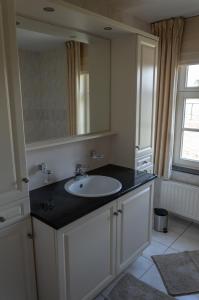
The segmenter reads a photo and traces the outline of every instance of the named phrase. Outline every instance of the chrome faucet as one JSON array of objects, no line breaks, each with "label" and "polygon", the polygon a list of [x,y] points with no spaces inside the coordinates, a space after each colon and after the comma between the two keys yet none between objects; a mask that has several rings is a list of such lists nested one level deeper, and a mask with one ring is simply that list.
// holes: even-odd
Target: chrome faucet
[{"label": "chrome faucet", "polygon": [[86,171],[87,167],[82,165],[83,164],[78,163],[77,165],[76,163],[75,174],[75,179],[78,179],[82,177],[83,176],[87,176]]},{"label": "chrome faucet", "polygon": [[52,175],[52,171],[51,170],[47,168],[47,164],[44,162],[42,162],[38,167],[40,171],[44,174],[50,175],[51,173]]},{"label": "chrome faucet", "polygon": [[49,184],[50,182],[50,175],[53,174],[52,170],[51,170],[47,168],[47,164],[44,162],[42,162],[42,163],[38,165],[38,168],[42,173],[44,177],[44,182],[45,184]]}]

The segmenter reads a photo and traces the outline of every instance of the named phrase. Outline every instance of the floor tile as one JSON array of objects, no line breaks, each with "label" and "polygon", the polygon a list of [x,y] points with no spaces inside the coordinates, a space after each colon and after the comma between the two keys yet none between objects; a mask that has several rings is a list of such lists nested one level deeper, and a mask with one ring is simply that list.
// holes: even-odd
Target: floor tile
[{"label": "floor tile", "polygon": [[180,296],[175,298],[175,299],[182,300],[199,300],[199,294],[191,294],[193,295]]},{"label": "floor tile", "polygon": [[108,287],[103,290],[101,294],[102,294],[102,296],[106,298],[110,292],[117,284],[120,279],[124,276],[125,276],[125,273],[123,273],[119,275]]},{"label": "floor tile", "polygon": [[169,230],[168,233],[164,233],[158,232],[153,230],[152,235],[152,240],[160,242],[163,244],[167,246],[169,246],[178,238],[180,234],[176,232],[172,231]]},{"label": "floor tile", "polygon": [[144,250],[143,255],[146,258],[151,260],[152,262],[151,256],[155,255],[159,255],[164,253],[168,248],[168,246],[164,245],[163,244],[156,241],[152,241],[150,245]]},{"label": "floor tile", "polygon": [[105,300],[103,296],[102,295],[100,295],[98,296],[93,300]]},{"label": "floor tile", "polygon": [[180,251],[188,251],[199,250],[199,239],[193,239],[183,235],[177,239],[172,245],[172,249],[173,248]]},{"label": "floor tile", "polygon": [[172,216],[169,216],[168,225],[168,230],[174,232],[181,234],[188,228],[189,225],[190,227],[191,222],[181,218],[174,216],[170,215]]},{"label": "floor tile", "polygon": [[190,238],[195,240],[199,240],[199,225],[197,224],[192,224],[183,234],[184,237]]},{"label": "floor tile", "polygon": [[142,256],[141,256],[125,271],[128,273],[138,278],[139,278],[151,267],[153,263],[144,257]]},{"label": "floor tile", "polygon": [[169,254],[176,253],[180,252],[178,250],[171,247],[169,247],[164,254]]},{"label": "floor tile", "polygon": [[141,280],[157,289],[165,293],[167,293],[166,289],[164,285],[160,275],[155,265],[154,265],[139,279]]}]

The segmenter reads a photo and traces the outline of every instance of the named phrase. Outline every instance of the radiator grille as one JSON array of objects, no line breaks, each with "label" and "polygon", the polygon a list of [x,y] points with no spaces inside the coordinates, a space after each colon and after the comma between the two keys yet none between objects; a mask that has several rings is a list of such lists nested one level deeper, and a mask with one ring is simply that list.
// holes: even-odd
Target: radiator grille
[{"label": "radiator grille", "polygon": [[199,221],[199,187],[173,181],[162,181],[161,186],[161,190],[160,205],[161,207],[166,209],[171,212]]}]

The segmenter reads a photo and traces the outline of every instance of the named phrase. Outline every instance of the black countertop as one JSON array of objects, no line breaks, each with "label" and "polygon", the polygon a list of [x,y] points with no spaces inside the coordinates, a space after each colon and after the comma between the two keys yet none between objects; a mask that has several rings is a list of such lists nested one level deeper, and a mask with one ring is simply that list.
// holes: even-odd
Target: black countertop
[{"label": "black countertop", "polygon": [[114,165],[108,165],[91,171],[87,174],[92,174],[108,176],[118,179],[122,184],[122,189],[117,193],[110,196],[94,198],[87,198],[71,195],[64,190],[64,184],[70,179],[66,179],[40,188],[34,190],[30,192],[31,215],[55,229],[59,229],[80,218],[87,214],[112,201],[148,182],[156,178],[155,175],[142,172],[138,172],[132,169],[127,168]]}]

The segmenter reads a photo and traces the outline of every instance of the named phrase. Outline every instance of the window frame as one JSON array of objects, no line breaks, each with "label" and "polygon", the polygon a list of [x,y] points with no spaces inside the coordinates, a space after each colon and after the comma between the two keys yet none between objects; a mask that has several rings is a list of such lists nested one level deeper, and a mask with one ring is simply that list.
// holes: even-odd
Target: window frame
[{"label": "window frame", "polygon": [[190,168],[194,170],[199,170],[199,161],[187,159],[181,157],[183,138],[183,131],[199,132],[199,129],[193,129],[184,127],[184,117],[185,103],[186,99],[198,98],[199,100],[199,86],[197,87],[186,87],[187,76],[188,66],[190,65],[184,65],[179,67],[178,92],[177,90],[176,108],[175,129],[174,151],[173,156],[173,165],[178,166]]}]

